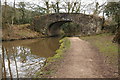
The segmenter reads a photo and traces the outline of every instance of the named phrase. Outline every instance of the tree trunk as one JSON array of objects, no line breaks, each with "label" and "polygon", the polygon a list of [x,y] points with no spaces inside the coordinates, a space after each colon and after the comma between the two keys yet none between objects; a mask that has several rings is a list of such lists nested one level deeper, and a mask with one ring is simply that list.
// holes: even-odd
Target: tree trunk
[{"label": "tree trunk", "polygon": [[[1,4],[1,0],[0,1],[0,29],[2,29],[2,11]],[[1,33],[0,35],[2,35]]]},{"label": "tree trunk", "polygon": [[18,70],[17,63],[15,56],[15,53],[13,53],[13,56],[16,68],[17,78],[19,78]]},{"label": "tree trunk", "polygon": [[2,48],[2,57],[3,61],[2,59],[2,65],[4,69],[3,78],[6,78],[6,72],[5,63],[4,59],[5,61],[4,55],[5,57],[5,52],[3,46]]},{"label": "tree trunk", "polygon": [[8,67],[10,75],[11,80],[12,80],[13,77],[12,76],[11,68],[10,64],[10,60],[7,49],[6,50],[5,48],[7,57],[8,63]]},{"label": "tree trunk", "polygon": [[15,4],[15,0],[14,1],[13,6],[14,10],[12,18],[12,26],[14,23],[16,13]]},{"label": "tree trunk", "polygon": [[74,8],[75,10],[76,2],[74,2],[74,4],[72,8],[72,13],[75,11]]},{"label": "tree trunk", "polygon": [[58,14],[60,9],[59,6],[59,2],[56,3],[57,8],[57,12]]},{"label": "tree trunk", "polygon": [[46,6],[47,7],[46,12],[49,13],[49,2],[45,2]]}]

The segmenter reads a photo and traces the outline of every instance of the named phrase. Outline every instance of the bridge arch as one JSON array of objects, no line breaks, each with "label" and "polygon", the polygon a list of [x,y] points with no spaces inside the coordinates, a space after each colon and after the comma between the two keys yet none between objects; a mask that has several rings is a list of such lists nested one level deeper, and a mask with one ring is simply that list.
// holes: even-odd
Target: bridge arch
[{"label": "bridge arch", "polygon": [[58,34],[59,32],[60,26],[66,23],[71,22],[81,25],[80,26],[83,34],[84,32],[86,35],[88,34],[92,34],[99,33],[101,31],[102,25],[103,21],[102,23],[102,18],[95,16],[91,15],[87,15],[79,13],[75,14],[76,13],[68,13],[70,14],[66,13],[56,13],[52,14],[49,14],[41,16],[38,18],[34,19],[33,24],[34,30],[38,31],[42,33],[44,32],[46,35],[50,36],[54,35],[53,36]]}]

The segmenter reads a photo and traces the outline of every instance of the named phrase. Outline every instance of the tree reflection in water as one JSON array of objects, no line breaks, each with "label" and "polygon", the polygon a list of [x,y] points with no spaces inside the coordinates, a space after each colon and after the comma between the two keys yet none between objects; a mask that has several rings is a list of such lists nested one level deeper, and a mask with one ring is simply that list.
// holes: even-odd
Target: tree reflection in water
[{"label": "tree reflection in water", "polygon": [[59,48],[59,42],[60,38],[43,38],[45,39],[40,38],[40,39],[23,40],[11,41],[3,42],[2,44],[2,48],[0,48],[1,51],[2,49],[2,61],[3,67],[2,65],[3,78],[9,77],[10,79],[10,77],[17,78],[30,78],[34,77],[32,75],[36,72],[43,66],[46,59],[46,58],[50,57],[54,55],[56,50]]},{"label": "tree reflection in water", "polygon": [[44,57],[40,57],[40,59],[38,56],[34,55],[32,55],[30,49],[28,48],[26,48],[22,46],[15,47],[9,48],[7,48],[3,46],[2,48],[2,52],[3,66],[3,78],[6,78],[6,76],[10,78],[13,78],[11,77],[16,78],[25,77],[29,77],[39,69],[40,69],[46,59]]}]

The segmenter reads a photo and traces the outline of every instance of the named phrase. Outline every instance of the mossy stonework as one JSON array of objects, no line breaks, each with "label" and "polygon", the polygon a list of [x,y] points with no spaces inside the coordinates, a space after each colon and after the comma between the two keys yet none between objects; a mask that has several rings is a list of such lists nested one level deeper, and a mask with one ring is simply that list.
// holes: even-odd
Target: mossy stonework
[{"label": "mossy stonework", "polygon": [[55,68],[59,65],[56,63],[60,63],[59,62],[63,57],[64,54],[67,49],[69,49],[70,45],[70,40],[66,37],[64,38],[59,41],[60,45],[59,49],[55,51],[57,52],[56,53],[53,57],[49,57],[46,61],[44,66],[40,71],[36,72],[34,76],[40,78],[48,77],[49,76],[53,74],[54,74],[55,70]]}]

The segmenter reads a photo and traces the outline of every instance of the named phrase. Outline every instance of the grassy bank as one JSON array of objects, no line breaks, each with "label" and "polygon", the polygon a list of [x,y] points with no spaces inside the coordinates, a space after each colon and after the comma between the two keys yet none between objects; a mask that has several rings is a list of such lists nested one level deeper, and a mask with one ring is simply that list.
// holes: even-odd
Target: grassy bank
[{"label": "grassy bank", "polygon": [[2,30],[2,36],[3,34],[2,39],[3,41],[12,40],[26,39],[31,38],[35,38],[40,36],[40,34],[34,31],[33,31],[29,28],[30,26],[30,24],[22,24],[20,25],[16,25],[10,26]]},{"label": "grassy bank", "polygon": [[64,38],[59,41],[60,42],[60,46],[58,50],[56,50],[56,54],[52,57],[49,57],[46,61],[45,66],[39,71],[35,74],[35,78],[36,77],[40,78],[38,77],[42,78],[40,77],[45,78],[50,78],[54,73],[55,75],[56,69],[59,69],[57,67],[61,64],[59,64],[61,60],[63,57],[64,53],[70,46],[70,42],[68,38]]},{"label": "grassy bank", "polygon": [[100,53],[102,53],[103,57],[104,55],[107,61],[108,62],[113,65],[117,65],[118,61],[118,45],[116,43],[112,43],[112,42],[114,35],[113,35],[109,33],[104,33],[106,34],[101,34],[92,36],[80,37],[80,38],[89,42],[95,47],[99,50]]},{"label": "grassy bank", "polygon": [[57,50],[56,51],[56,55],[54,55],[54,56],[47,59],[49,62],[53,62],[57,60],[55,59],[59,59],[62,58],[62,55],[64,52],[65,51],[70,47],[70,42],[68,38],[64,38],[59,41],[60,45],[59,49]]}]

